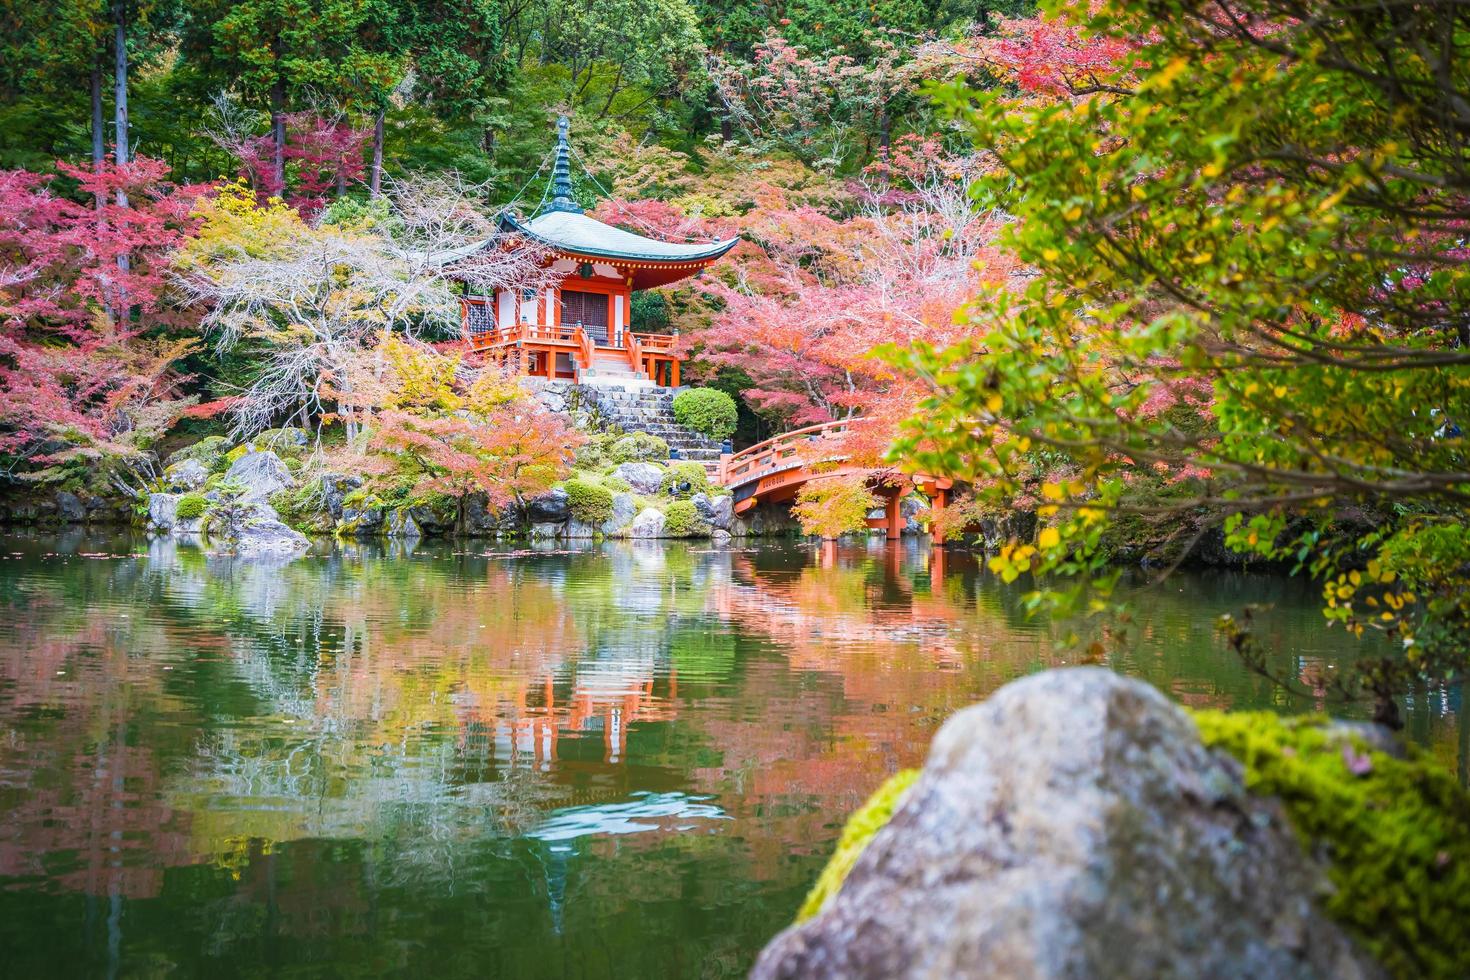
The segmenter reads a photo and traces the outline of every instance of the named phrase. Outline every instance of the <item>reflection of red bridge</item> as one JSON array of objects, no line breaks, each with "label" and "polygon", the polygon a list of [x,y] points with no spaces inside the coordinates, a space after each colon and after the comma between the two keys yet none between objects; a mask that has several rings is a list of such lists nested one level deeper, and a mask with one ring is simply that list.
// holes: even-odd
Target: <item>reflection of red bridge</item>
[{"label": "reflection of red bridge", "polygon": [[[814,425],[788,432],[731,455],[722,456],[712,479],[733,492],[735,513],[743,514],[763,502],[775,503],[792,500],[804,485],[815,481],[865,474],[871,489],[884,503],[884,517],[868,518],[869,527],[885,529],[890,540],[898,538],[904,525],[899,503],[911,486],[929,498],[933,511],[943,511],[953,487],[953,479],[920,474],[904,474],[895,469],[856,465],[850,461],[845,445],[845,435],[867,420],[858,419]],[[935,535],[935,543],[942,543],[942,536]]]}]

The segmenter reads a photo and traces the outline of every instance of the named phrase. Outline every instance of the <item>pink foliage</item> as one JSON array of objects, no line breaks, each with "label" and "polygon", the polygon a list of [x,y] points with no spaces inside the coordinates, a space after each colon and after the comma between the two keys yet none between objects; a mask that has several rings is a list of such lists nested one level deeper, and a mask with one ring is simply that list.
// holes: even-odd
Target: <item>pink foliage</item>
[{"label": "pink foliage", "polygon": [[1022,91],[1050,96],[1076,95],[1111,84],[1126,70],[1127,60],[1134,48],[1116,39],[1090,35],[1074,25],[1059,20],[1034,18],[1002,21],[995,35],[979,40],[980,55],[994,67],[1010,73]]},{"label": "pink foliage", "polygon": [[285,186],[276,178],[273,164],[275,149],[273,138],[269,134],[249,137],[233,142],[224,147],[239,160],[240,172],[262,198],[281,197],[308,218],[326,207],[329,191],[362,182],[365,170],[363,150],[371,134],[368,130],[353,127],[339,118],[327,118],[308,111],[286,115],[286,142],[283,152],[286,170]]},{"label": "pink foliage", "polygon": [[170,385],[167,357],[159,358],[160,345],[138,346],[142,333],[180,322],[182,314],[168,303],[168,257],[195,227],[194,204],[207,187],[175,187],[164,180],[168,167],[162,161],[140,158],[126,165],[105,164],[100,170],[60,163],[58,169],[101,207],[94,207],[59,196],[52,190],[53,177],[20,171],[0,171],[0,451],[15,453],[37,445],[48,435],[71,430],[102,440],[129,426],[123,407],[162,394]]}]

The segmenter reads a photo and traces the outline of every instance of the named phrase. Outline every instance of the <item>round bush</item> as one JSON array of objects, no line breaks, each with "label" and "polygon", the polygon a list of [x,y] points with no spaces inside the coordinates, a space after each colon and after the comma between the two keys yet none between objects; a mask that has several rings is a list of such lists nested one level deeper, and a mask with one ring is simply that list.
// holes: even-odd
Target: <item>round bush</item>
[{"label": "round bush", "polygon": [[191,520],[201,517],[207,509],[209,502],[202,494],[190,493],[182,496],[177,502],[175,513],[178,520]]},{"label": "round bush", "polygon": [[672,537],[685,537],[708,533],[709,528],[701,519],[693,503],[687,500],[682,500],[671,503],[665,512],[666,521],[664,530],[666,535]]},{"label": "round bush", "polygon": [[688,498],[699,492],[707,493],[712,489],[705,469],[700,463],[689,461],[671,463],[660,487],[660,493],[681,498]]},{"label": "round bush", "polygon": [[606,521],[612,516],[613,506],[613,493],[599,484],[574,479],[566,482],[564,486],[568,497],[569,508],[574,519],[584,524],[599,525]]},{"label": "round bush", "polygon": [[673,402],[673,409],[677,422],[715,439],[728,439],[736,430],[738,411],[734,398],[722,391],[709,388],[699,388],[685,391],[676,396]]},{"label": "round bush", "polygon": [[642,462],[661,461],[669,458],[669,449],[665,440],[648,433],[637,432],[618,438],[609,449],[609,458],[614,465],[632,462]]}]

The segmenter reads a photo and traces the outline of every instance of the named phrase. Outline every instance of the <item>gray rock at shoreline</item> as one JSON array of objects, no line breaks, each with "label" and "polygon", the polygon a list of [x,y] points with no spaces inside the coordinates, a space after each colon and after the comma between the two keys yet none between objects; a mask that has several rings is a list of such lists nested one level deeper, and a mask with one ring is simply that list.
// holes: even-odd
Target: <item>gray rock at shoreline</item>
[{"label": "gray rock at shoreline", "polygon": [[711,532],[711,541],[715,546],[720,547],[729,545],[732,539],[732,535],[728,531],[716,529]]},{"label": "gray rock at shoreline", "polygon": [[569,496],[564,488],[556,487],[530,500],[527,505],[528,518],[533,524],[548,523],[563,523],[571,516]]},{"label": "gray rock at shoreline", "polygon": [[634,538],[658,538],[663,536],[666,520],[664,514],[652,508],[644,508],[634,519],[629,530],[630,536]]},{"label": "gray rock at shoreline", "polygon": [[150,530],[165,532],[173,530],[177,521],[177,506],[182,494],[158,493],[151,493],[148,498],[148,524]]},{"label": "gray rock at shoreline", "polygon": [[55,505],[58,518],[65,523],[84,523],[88,517],[87,509],[80,498],[75,494],[68,491],[59,491],[55,496]]},{"label": "gray rock at shoreline", "polygon": [[776,978],[1061,977],[1367,978],[1382,973],[1314,903],[1326,885],[1321,870],[1305,857],[1278,804],[1246,794],[1237,762],[1203,747],[1190,717],[1150,686],[1097,667],[1049,671],[1009,684],[984,703],[955,715],[938,733],[922,776],[861,856],[839,892],[814,919],[783,932],[764,950],[751,976],[757,980]]},{"label": "gray rock at shoreline", "polygon": [[385,535],[391,538],[416,539],[422,536],[422,531],[411,513],[410,508],[402,507],[388,512],[386,519],[384,530]]},{"label": "gray rock at shoreline", "polygon": [[631,526],[638,513],[638,506],[636,500],[630,492],[618,492],[613,494],[612,514],[602,525],[602,532],[607,535],[616,535],[624,532]]},{"label": "gray rock at shoreline", "polygon": [[339,533],[349,534],[356,537],[373,537],[382,534],[387,522],[387,509],[380,506],[362,506],[358,507],[343,507],[341,517],[341,526]]},{"label": "gray rock at shoreline", "polygon": [[613,472],[613,476],[626,482],[637,492],[647,495],[657,494],[661,487],[665,471],[662,467],[648,462],[631,462],[619,465]]},{"label": "gray rock at shoreline", "polygon": [[244,487],[243,499],[266,500],[274,494],[293,485],[294,481],[285,463],[273,452],[266,450],[245,453],[236,460],[225,474],[225,479],[239,484]]},{"label": "gray rock at shoreline", "polygon": [[274,509],[265,501],[242,500],[237,503],[210,512],[207,536],[211,545],[223,545],[228,552],[240,558],[274,558],[293,557],[305,552],[310,546],[310,541],[304,535],[280,521]]},{"label": "gray rock at shoreline", "polygon": [[327,513],[337,521],[343,518],[343,503],[346,496],[362,486],[362,479],[356,476],[329,473],[322,476],[320,482],[322,489],[323,505]]},{"label": "gray rock at shoreline", "polygon": [[733,505],[733,497],[727,494],[714,497],[710,502],[710,516],[706,519],[712,528],[723,531],[729,531],[734,520]]}]

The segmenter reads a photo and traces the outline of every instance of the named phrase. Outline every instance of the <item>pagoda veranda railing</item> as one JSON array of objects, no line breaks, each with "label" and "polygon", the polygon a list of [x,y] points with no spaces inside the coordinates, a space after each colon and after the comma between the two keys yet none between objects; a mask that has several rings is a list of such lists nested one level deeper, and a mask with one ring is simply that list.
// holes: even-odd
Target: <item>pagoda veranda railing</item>
[{"label": "pagoda veranda railing", "polygon": [[582,324],[551,324],[527,321],[503,325],[498,324],[494,304],[487,298],[467,298],[462,301],[463,335],[473,350],[480,351],[526,343],[567,347],[582,355],[581,367],[589,367],[594,349],[628,351],[630,366],[636,371],[640,369],[643,355],[671,356],[678,339],[677,335],[637,332],[627,328],[611,331],[605,340],[594,340],[588,336],[588,349],[583,351],[576,335]]}]

